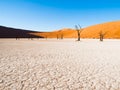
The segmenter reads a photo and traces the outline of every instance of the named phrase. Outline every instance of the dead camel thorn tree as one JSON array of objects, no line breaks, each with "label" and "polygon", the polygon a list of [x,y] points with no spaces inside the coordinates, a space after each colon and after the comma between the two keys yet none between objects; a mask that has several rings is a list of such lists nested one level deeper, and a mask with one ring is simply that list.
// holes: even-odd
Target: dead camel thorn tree
[{"label": "dead camel thorn tree", "polygon": [[107,32],[103,33],[101,30],[99,34],[100,39],[101,43],[103,41],[104,37],[105,36]]},{"label": "dead camel thorn tree", "polygon": [[60,39],[63,39],[63,34],[62,30],[59,30],[58,34],[60,35]]},{"label": "dead camel thorn tree", "polygon": [[63,32],[61,35],[61,39],[63,39]]},{"label": "dead camel thorn tree", "polygon": [[45,37],[47,41],[47,34]]},{"label": "dead camel thorn tree", "polygon": [[79,24],[78,26],[76,25],[75,24],[75,28],[77,32],[78,38],[79,39],[76,41],[80,41],[81,37],[81,33],[83,30]]},{"label": "dead camel thorn tree", "polygon": [[59,38],[58,33],[57,35],[57,41]]}]

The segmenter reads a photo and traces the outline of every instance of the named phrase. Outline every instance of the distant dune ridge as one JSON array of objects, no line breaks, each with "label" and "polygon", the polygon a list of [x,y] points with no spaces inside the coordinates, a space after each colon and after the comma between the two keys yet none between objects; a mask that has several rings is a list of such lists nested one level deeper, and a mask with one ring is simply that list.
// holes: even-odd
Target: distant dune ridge
[{"label": "distant dune ridge", "polygon": [[[64,28],[60,30],[56,30],[51,32],[41,32],[29,31],[18,29],[16,29],[4,27],[1,26],[0,29],[0,37],[5,37],[3,38],[8,37],[8,38],[12,37],[13,38],[18,36],[19,37],[27,38],[30,37],[36,37],[51,38],[61,38],[63,35],[63,38],[77,38],[77,33],[75,29],[68,28]],[[95,25],[84,28],[83,29],[82,34],[81,32],[81,37],[84,38],[99,38],[99,33],[102,32],[107,34],[103,37],[105,38],[118,39],[120,39],[120,21],[115,21],[113,22],[109,22]]]},{"label": "distant dune ridge", "polygon": [[[102,30],[103,33],[105,33],[107,34],[103,37],[106,38],[111,38],[116,39],[114,38],[119,39],[120,37],[120,21],[115,21],[113,22],[109,22],[95,25],[84,28],[82,29],[84,29],[81,34],[81,37],[84,38],[99,38],[99,34]],[[62,34],[64,38],[76,38],[77,37],[77,33],[75,29],[65,28],[63,29],[51,32],[39,33],[31,33],[34,35],[41,36],[49,38],[56,38],[58,36],[60,38]]]}]

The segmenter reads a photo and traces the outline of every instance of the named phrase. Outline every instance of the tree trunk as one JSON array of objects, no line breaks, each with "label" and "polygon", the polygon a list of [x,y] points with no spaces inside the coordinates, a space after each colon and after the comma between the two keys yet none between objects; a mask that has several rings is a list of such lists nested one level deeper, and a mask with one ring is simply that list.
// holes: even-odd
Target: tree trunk
[{"label": "tree trunk", "polygon": [[100,41],[103,41],[103,35],[100,35]]},{"label": "tree trunk", "polygon": [[78,29],[78,41],[80,41],[80,33]]}]

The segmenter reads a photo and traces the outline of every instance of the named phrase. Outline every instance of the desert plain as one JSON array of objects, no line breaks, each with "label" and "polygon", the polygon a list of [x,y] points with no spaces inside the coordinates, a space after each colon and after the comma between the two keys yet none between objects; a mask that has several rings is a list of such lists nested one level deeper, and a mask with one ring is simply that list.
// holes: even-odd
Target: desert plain
[{"label": "desert plain", "polygon": [[118,39],[106,39],[102,42],[101,42],[97,39],[83,39],[79,42],[74,39],[65,39],[61,40],[51,39],[44,40],[46,39],[35,39],[31,40],[23,39],[18,40],[12,39],[0,39],[0,90],[120,90],[120,40]]}]

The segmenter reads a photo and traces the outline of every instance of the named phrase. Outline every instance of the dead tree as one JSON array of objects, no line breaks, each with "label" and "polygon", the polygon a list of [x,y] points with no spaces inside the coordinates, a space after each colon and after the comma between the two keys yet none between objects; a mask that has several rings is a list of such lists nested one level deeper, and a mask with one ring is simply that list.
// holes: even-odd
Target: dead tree
[{"label": "dead tree", "polygon": [[17,36],[16,39],[17,40],[18,40]]},{"label": "dead tree", "polygon": [[32,40],[33,40],[32,36],[31,39]]},{"label": "dead tree", "polygon": [[105,34],[106,36],[106,31],[104,34],[101,30],[99,34],[100,39],[101,43],[103,41]]},{"label": "dead tree", "polygon": [[78,41],[80,41],[81,37],[81,33],[83,30],[80,25],[77,26],[76,24],[75,26],[77,32],[78,38],[77,42]]},{"label": "dead tree", "polygon": [[61,39],[63,39],[63,34],[61,34]]},{"label": "dead tree", "polygon": [[57,35],[57,41],[59,38],[58,33]]},{"label": "dead tree", "polygon": [[47,41],[47,34],[45,37]]}]

